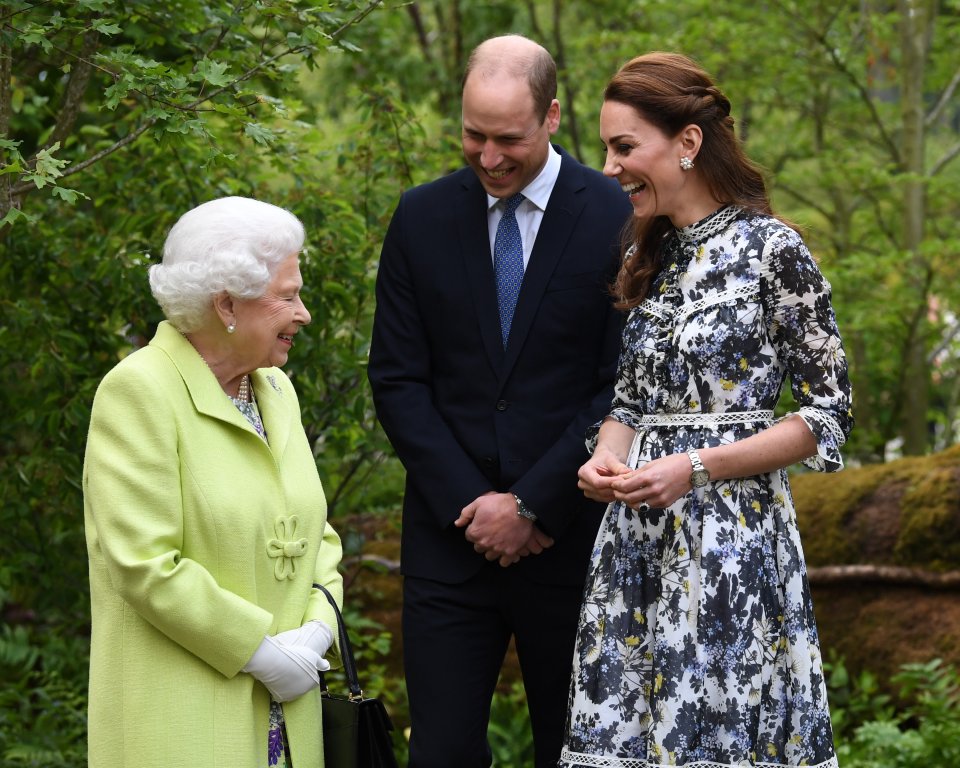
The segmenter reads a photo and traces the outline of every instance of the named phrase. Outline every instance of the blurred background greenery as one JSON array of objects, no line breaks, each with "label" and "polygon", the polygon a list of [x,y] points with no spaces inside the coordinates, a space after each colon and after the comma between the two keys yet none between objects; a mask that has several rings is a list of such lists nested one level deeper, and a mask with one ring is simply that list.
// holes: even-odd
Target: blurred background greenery
[{"label": "blurred background greenery", "polygon": [[[167,230],[181,213],[206,199],[233,193],[261,198],[292,209],[308,227],[305,298],[315,320],[288,364],[329,499],[331,519],[347,543],[348,615],[360,646],[367,688],[385,697],[397,724],[397,753],[403,756],[404,689],[398,664],[396,546],[402,474],[373,415],[364,372],[380,241],[400,191],[459,167],[459,82],[465,59],[474,44],[491,35],[517,31],[541,41],[559,61],[562,120],[557,142],[594,168],[602,163],[597,121],[603,84],[625,59],[648,50],[679,50],[701,61],[728,94],[747,152],[767,169],[777,209],[800,225],[829,280],[852,367],[858,425],[845,454],[854,467],[942,451],[957,443],[960,213],[960,3],[956,0],[635,0],[423,0],[254,0],[214,1],[4,0],[0,2],[0,332],[0,685],[0,762],[13,766],[78,766],[85,763],[85,694],[89,623],[80,475],[90,402],[101,375],[150,336],[161,316],[148,292],[145,269],[157,259]],[[957,672],[932,657],[880,676],[835,656],[830,664],[833,712],[842,764],[852,768],[960,765]],[[489,729],[499,767],[531,764],[522,688],[508,665]],[[804,530],[808,548],[816,549],[817,530]]]}]

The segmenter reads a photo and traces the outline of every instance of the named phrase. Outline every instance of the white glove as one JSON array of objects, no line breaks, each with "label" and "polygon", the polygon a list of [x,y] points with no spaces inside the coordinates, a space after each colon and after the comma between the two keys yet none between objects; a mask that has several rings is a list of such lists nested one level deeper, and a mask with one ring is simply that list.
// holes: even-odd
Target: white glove
[{"label": "white glove", "polygon": [[[333,643],[333,633],[327,624],[320,620],[311,620],[301,627],[279,633],[272,638],[283,647],[300,646],[306,646],[323,658]],[[317,666],[319,671],[327,671],[331,666],[325,659],[321,659],[321,663]]]},{"label": "white glove", "polygon": [[274,638],[266,636],[251,658],[242,669],[262,682],[277,702],[283,702],[295,699],[319,685],[319,668],[329,669],[329,664],[311,648],[304,645],[285,645],[277,643]]}]

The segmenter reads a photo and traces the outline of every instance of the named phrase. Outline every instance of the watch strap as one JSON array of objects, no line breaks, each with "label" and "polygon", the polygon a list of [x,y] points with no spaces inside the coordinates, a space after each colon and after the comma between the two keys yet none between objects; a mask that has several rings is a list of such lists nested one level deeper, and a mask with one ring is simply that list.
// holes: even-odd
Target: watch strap
[{"label": "watch strap", "polygon": [[515,500],[517,505],[517,515],[533,522],[537,522],[537,517],[517,495],[513,494]]}]

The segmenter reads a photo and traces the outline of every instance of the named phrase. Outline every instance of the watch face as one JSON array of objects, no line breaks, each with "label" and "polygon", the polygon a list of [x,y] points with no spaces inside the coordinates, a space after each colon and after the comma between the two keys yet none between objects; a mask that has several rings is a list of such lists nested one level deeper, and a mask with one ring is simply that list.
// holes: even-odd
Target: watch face
[{"label": "watch face", "polygon": [[691,485],[694,487],[704,487],[709,481],[709,472],[705,469],[701,469],[699,470],[695,470],[691,475]]}]

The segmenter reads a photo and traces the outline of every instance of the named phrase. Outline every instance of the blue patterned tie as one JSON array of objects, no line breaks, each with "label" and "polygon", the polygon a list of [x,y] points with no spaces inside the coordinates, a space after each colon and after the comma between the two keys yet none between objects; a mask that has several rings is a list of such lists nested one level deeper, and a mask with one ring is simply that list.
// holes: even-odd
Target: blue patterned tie
[{"label": "blue patterned tie", "polygon": [[524,273],[523,254],[523,247],[518,224],[515,215],[516,209],[525,198],[522,194],[518,193],[505,200],[505,209],[497,228],[494,246],[494,264],[496,279],[502,340],[505,348],[509,336],[512,319]]}]

